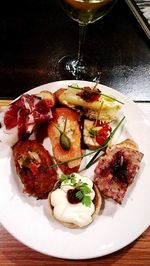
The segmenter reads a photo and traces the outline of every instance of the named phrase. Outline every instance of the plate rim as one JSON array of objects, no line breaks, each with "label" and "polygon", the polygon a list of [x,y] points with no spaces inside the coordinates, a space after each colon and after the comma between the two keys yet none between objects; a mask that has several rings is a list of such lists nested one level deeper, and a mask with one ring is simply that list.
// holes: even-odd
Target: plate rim
[{"label": "plate rim", "polygon": [[[116,246],[108,252],[104,252],[104,254],[100,254],[95,256],[89,256],[76,258],[76,257],[71,256],[65,257],[67,256],[60,256],[44,252],[42,252],[40,248],[39,251],[36,247],[36,250],[31,244],[31,246],[15,235],[9,229],[1,220],[0,221],[3,226],[9,233],[11,235],[18,241],[22,243],[33,250],[37,251],[41,253],[49,256],[53,256],[57,258],[68,259],[80,260],[83,259],[91,259],[108,255],[113,253],[127,246],[137,239],[145,230],[149,227],[150,223],[144,224],[143,225],[143,229],[142,227],[141,232],[137,232],[137,234],[127,243],[122,243],[118,249]],[[34,91],[41,90],[45,87],[52,86],[56,84],[62,84],[62,83],[67,85],[69,83],[79,83],[79,84],[83,83],[83,84],[87,83],[92,85],[94,82],[78,80],[64,80],[60,81],[56,81],[47,83],[44,84],[31,89],[23,93],[23,94],[28,93],[34,93]],[[123,97],[128,102],[132,105],[134,105],[136,109],[138,109],[141,114],[145,115],[141,109],[136,104],[136,103],[122,93],[110,87],[100,84],[101,87],[102,85],[102,90],[106,88],[110,90],[121,97],[122,98]],[[149,127],[150,125],[150,121],[148,120],[147,119],[148,125]],[[15,99],[15,100],[21,96],[22,94]],[[51,91],[50,88],[49,91]],[[1,162],[1,158],[0,160]]]}]

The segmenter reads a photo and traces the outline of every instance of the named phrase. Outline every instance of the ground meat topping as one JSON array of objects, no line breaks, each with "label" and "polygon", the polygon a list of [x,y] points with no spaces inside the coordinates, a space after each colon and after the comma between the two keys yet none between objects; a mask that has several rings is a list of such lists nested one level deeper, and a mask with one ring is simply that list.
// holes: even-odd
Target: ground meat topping
[{"label": "ground meat topping", "polygon": [[100,160],[94,172],[94,181],[103,195],[114,200],[119,203],[122,203],[124,197],[127,190],[129,186],[133,181],[137,172],[138,172],[143,155],[142,153],[141,153],[137,150],[129,148],[123,147],[117,147],[117,144],[116,147],[114,147],[107,152]]}]

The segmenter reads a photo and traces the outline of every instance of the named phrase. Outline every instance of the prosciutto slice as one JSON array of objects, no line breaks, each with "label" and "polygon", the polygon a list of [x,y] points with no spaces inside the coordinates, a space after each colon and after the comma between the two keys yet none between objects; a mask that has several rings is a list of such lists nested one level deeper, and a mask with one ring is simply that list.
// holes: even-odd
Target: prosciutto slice
[{"label": "prosciutto slice", "polygon": [[51,119],[52,118],[52,114],[51,109],[54,105],[55,103],[53,94],[47,91],[43,91],[36,95],[24,94],[20,97],[14,102],[8,106],[1,116],[0,142],[1,141],[10,144],[11,146],[15,144],[18,140],[21,140],[27,138],[32,132],[36,124],[39,124],[47,121]]}]

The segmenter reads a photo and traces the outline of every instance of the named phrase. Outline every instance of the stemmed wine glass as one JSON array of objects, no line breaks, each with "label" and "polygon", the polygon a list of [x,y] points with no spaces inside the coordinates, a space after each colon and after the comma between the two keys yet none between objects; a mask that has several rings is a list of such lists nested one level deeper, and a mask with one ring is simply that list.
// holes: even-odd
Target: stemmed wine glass
[{"label": "stemmed wine glass", "polygon": [[69,17],[78,22],[79,26],[79,39],[78,52],[77,56],[65,56],[61,59],[60,59],[58,64],[60,76],[64,79],[83,79],[96,81],[100,74],[100,70],[98,65],[95,60],[88,58],[84,59],[83,53],[84,49],[85,37],[88,24],[93,23],[100,19],[108,13],[112,8],[117,1],[118,0],[58,0],[60,4]]}]

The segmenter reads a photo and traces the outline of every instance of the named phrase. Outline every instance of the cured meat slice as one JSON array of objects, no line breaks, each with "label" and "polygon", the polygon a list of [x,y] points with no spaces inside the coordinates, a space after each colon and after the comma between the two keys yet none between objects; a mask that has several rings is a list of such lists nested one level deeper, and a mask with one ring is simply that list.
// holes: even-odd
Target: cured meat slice
[{"label": "cured meat slice", "polygon": [[[55,104],[55,100],[54,95],[50,92],[46,91],[42,91],[38,94],[34,95],[26,94],[24,94],[19,98],[7,107],[7,108],[4,112],[1,120],[1,124],[2,126],[0,130],[0,140],[3,142],[8,142],[11,146],[17,142],[17,140],[21,140],[25,138],[31,134],[35,126],[36,125],[42,123],[51,119],[52,118],[52,114],[51,109],[54,105]],[[12,133],[16,135],[12,137]],[[15,133],[14,133],[14,129],[15,129]]]},{"label": "cured meat slice", "polygon": [[95,183],[98,187],[101,193],[106,197],[111,198],[117,202],[121,204],[128,188],[132,183],[139,169],[141,160],[142,160],[143,156],[143,154],[137,150],[137,146],[134,142],[130,140],[127,140],[117,145],[115,145],[109,148],[104,156],[100,159],[98,164],[94,172],[94,181]]},{"label": "cured meat slice", "polygon": [[53,160],[49,153],[43,146],[43,145],[34,140],[27,140],[25,141],[19,141],[13,148],[13,156],[17,173],[24,187],[23,192],[28,194],[37,198],[43,199],[47,198],[50,191],[52,190],[54,185],[57,180],[56,168],[49,168],[49,167],[53,162]]}]

